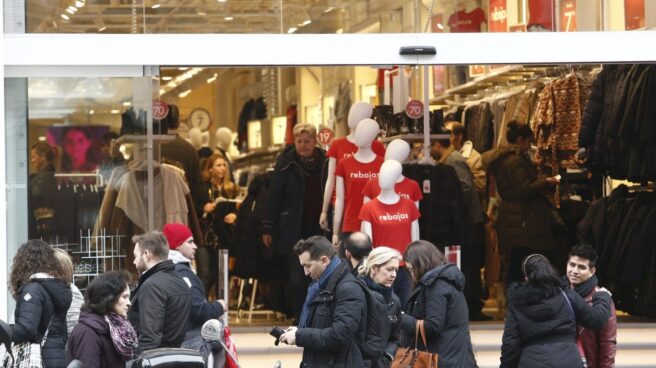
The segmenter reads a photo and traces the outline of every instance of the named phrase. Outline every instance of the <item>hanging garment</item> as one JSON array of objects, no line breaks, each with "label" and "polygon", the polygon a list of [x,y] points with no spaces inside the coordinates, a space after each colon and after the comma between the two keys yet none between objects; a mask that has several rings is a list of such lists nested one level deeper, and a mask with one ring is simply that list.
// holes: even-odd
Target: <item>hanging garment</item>
[{"label": "hanging garment", "polygon": [[293,129],[297,122],[297,108],[296,104],[291,104],[288,108],[286,112],[286,125],[285,138],[284,145],[292,145],[294,142]]}]

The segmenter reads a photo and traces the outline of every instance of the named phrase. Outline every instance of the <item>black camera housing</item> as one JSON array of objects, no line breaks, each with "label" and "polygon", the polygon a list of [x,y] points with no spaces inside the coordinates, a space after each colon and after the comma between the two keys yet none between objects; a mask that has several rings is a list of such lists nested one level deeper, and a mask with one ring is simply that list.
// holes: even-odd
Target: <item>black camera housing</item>
[{"label": "black camera housing", "polygon": [[432,46],[402,46],[399,51],[400,56],[401,55],[436,55],[436,48]]},{"label": "black camera housing", "polygon": [[275,343],[276,347],[279,344],[281,335],[285,332],[283,329],[277,326],[275,326],[270,330],[269,334],[274,337],[276,338]]}]

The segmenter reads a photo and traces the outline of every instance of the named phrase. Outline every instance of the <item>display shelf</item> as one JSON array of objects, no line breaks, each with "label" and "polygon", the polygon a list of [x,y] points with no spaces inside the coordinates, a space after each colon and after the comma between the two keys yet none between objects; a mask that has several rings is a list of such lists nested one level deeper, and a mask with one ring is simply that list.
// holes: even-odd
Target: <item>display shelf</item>
[{"label": "display shelf", "polygon": [[[416,133],[418,134],[404,134],[380,138],[380,142],[384,143],[388,143],[395,139],[402,139],[409,142],[422,142],[424,139],[424,134]],[[439,139],[448,139],[450,136],[450,134],[430,134],[429,137],[431,141]]]}]

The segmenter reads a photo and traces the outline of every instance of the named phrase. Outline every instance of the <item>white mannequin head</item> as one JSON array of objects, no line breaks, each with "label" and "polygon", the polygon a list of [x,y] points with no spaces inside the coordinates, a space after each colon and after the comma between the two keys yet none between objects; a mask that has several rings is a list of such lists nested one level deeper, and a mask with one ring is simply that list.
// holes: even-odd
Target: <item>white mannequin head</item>
[{"label": "white mannequin head", "polygon": [[377,122],[372,119],[366,118],[359,122],[355,130],[354,139],[356,146],[360,148],[370,148],[373,141],[377,136],[379,132],[379,126]]},{"label": "white mannequin head", "polygon": [[405,141],[401,139],[394,139],[388,146],[385,155],[385,160],[394,160],[400,162],[398,163],[403,163],[407,158],[410,152],[410,148],[409,144]]},{"label": "white mannequin head", "polygon": [[378,179],[381,190],[388,189],[393,189],[398,180],[402,174],[402,166],[398,161],[394,160],[386,160],[382,165],[380,170]]},{"label": "white mannequin head", "polygon": [[227,150],[230,145],[232,138],[232,134],[231,130],[225,127],[218,128],[215,134],[216,142],[216,146],[220,148],[225,151]]},{"label": "white mannequin head", "polygon": [[348,125],[350,129],[354,129],[358,126],[359,122],[364,119],[371,118],[373,111],[373,107],[367,102],[360,101],[355,103],[351,106],[349,111],[348,118]]},{"label": "white mannequin head", "polygon": [[189,130],[188,135],[188,140],[195,149],[198,150],[203,147],[202,146],[202,132],[199,128],[195,127],[194,127]]},{"label": "white mannequin head", "polygon": [[296,85],[291,85],[286,88],[285,93],[286,100],[289,104],[293,104],[297,102],[297,92]]}]

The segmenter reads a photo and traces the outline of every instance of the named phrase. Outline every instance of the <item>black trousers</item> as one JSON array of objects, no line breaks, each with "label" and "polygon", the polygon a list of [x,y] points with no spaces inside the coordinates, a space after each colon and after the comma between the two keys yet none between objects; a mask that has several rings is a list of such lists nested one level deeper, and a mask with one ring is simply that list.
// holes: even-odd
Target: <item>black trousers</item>
[{"label": "black trousers", "polygon": [[483,296],[483,289],[480,269],[484,266],[484,223],[478,223],[469,226],[467,230],[465,244],[461,249],[461,263],[462,271],[466,279],[464,293],[468,305],[469,313],[475,314],[481,311],[484,305]]}]

